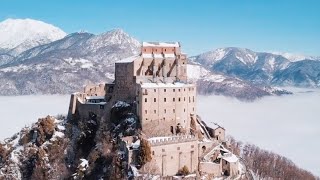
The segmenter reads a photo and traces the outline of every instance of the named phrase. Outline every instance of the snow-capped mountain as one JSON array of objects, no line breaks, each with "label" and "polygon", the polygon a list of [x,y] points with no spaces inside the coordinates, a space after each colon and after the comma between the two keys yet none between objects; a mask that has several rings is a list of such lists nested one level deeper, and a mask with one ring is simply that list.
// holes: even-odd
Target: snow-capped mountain
[{"label": "snow-capped mountain", "polygon": [[[317,67],[320,66],[320,61],[316,60],[304,60],[293,62],[283,56],[270,53],[260,52],[255,52],[248,49],[238,48],[231,47],[233,48],[222,48],[207,52],[190,58],[193,62],[198,63],[204,66],[209,68],[213,72],[217,72],[226,75],[239,78],[246,81],[249,81],[255,84],[264,85],[271,85],[282,86],[290,84],[291,85],[307,87],[319,87],[320,82],[318,76],[317,72],[320,73]],[[305,77],[301,82],[298,77],[290,77],[290,75],[284,76],[283,75],[288,73],[281,73],[287,71],[287,69],[292,69],[289,71],[298,71],[300,67],[305,66],[309,67],[311,65],[315,66],[312,73],[306,73],[309,71],[304,71]],[[297,68],[294,70],[291,68]],[[295,75],[291,73],[291,76]],[[275,80],[280,79],[282,80]]]},{"label": "snow-capped mountain", "polygon": [[140,46],[139,42],[121,30],[115,30],[99,35],[95,35],[88,33],[74,33],[69,35],[62,39],[32,48],[22,53],[16,58],[9,63],[3,65],[0,69],[1,95],[15,95],[41,93],[42,94],[62,94],[69,93],[80,90],[86,84],[108,82],[113,81],[114,62],[121,59],[138,53]]},{"label": "snow-capped mountain", "polygon": [[[29,27],[29,29],[43,29],[39,32],[46,31],[41,35],[37,36],[33,34],[30,39],[20,38],[13,39],[12,45],[3,45],[0,49],[0,95],[12,95],[33,94],[37,93],[44,94],[61,94],[70,93],[82,89],[83,85],[93,83],[108,82],[113,81],[114,66],[114,62],[127,57],[140,53],[140,44],[138,40],[132,37],[120,29],[117,29],[96,35],[84,32],[74,33],[65,36],[64,32],[50,25],[37,21],[28,19],[26,20],[7,20],[1,23],[3,27],[0,32],[6,32],[11,28],[16,29],[16,34],[24,34],[21,29],[23,22],[27,22],[34,25]],[[313,73],[308,75],[308,67],[303,71],[296,72],[294,68],[298,69],[303,65],[299,64],[295,65],[283,56],[270,53],[260,53],[252,51],[248,49],[234,48],[221,48],[214,51],[207,52],[190,58],[190,65],[188,66],[189,78],[200,86],[198,89],[200,93],[207,94],[213,93],[236,97],[243,99],[254,99],[258,97],[275,94],[287,94],[287,91],[280,91],[272,89],[269,85],[273,84],[277,85],[288,84],[305,86],[309,86],[313,81],[312,86],[319,86],[319,80],[317,66],[314,66]],[[17,44],[29,44],[26,42],[32,42],[22,53],[12,53]],[[298,79],[288,77],[294,76],[304,73],[305,78],[299,83],[291,82]],[[290,74],[285,70],[291,67]],[[12,48],[11,50],[5,49],[3,47]],[[33,30],[28,30],[30,35]],[[302,64],[309,63],[305,60]],[[2,38],[0,42],[5,42]],[[39,40],[41,36],[43,40]]]},{"label": "snow-capped mountain", "polygon": [[66,36],[66,33],[60,29],[50,24],[44,23],[44,22],[31,19],[8,19],[0,22],[0,65],[5,64],[9,62],[22,52],[34,47],[52,42],[60,39]]},{"label": "snow-capped mountain", "polygon": [[197,90],[200,94],[204,94],[208,95],[209,94],[222,95],[231,97],[235,97],[241,100],[250,101],[266,96],[292,94],[292,93],[283,89],[279,88],[274,88],[270,86],[258,86],[248,82],[235,77],[231,77],[223,74],[219,74],[214,72],[209,71],[199,64],[194,64],[192,63],[187,65],[188,79],[196,83],[197,83]]},{"label": "snow-capped mountain", "polygon": [[285,52],[271,52],[271,53],[276,55],[280,55],[286,58],[292,62],[294,62],[308,59],[309,60],[320,60],[320,57],[313,56],[309,56],[302,54],[297,54]]}]

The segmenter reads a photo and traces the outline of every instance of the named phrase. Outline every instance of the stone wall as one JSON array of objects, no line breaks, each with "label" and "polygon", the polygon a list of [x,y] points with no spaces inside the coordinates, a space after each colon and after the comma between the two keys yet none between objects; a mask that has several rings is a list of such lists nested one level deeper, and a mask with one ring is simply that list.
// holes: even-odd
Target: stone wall
[{"label": "stone wall", "polygon": [[155,161],[158,170],[159,171],[155,173],[164,176],[172,176],[177,174],[178,170],[182,168],[183,166],[187,166],[190,172],[194,172],[198,170],[198,145],[197,147],[198,141],[194,137],[188,136],[183,136],[181,137],[161,140],[161,138],[158,140],[153,140],[149,141],[151,144],[152,157]]},{"label": "stone wall", "polygon": [[220,163],[208,162],[200,162],[199,165],[199,169],[200,173],[212,175],[216,177],[217,176],[221,176],[222,168],[221,164]]},{"label": "stone wall", "polygon": [[138,115],[141,121],[143,131],[150,136],[169,135],[178,133],[178,128],[180,128],[180,133],[186,134],[190,133],[190,127],[191,115],[196,113],[196,87],[192,84],[184,84],[180,83],[175,85],[174,84],[168,85],[164,84],[160,85],[155,83],[150,86],[145,83],[143,84],[139,84],[138,88],[138,97],[137,101],[138,105]]}]

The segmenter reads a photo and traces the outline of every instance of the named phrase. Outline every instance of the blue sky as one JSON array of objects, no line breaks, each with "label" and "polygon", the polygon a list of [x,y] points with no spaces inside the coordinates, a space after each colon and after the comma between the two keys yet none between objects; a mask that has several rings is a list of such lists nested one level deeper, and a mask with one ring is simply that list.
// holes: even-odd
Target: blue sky
[{"label": "blue sky", "polygon": [[143,0],[130,0],[104,1],[92,0],[88,1],[76,0],[67,1],[63,0],[46,1],[34,0],[0,0],[0,21],[9,18],[31,18],[47,22],[59,27],[68,33],[84,30],[97,34],[116,28],[121,28],[134,37],[142,41],[180,41],[185,52],[191,55],[221,47],[244,47],[259,51],[276,51],[298,53],[320,56],[320,0],[270,0],[266,1],[260,0],[166,0],[151,1]]}]

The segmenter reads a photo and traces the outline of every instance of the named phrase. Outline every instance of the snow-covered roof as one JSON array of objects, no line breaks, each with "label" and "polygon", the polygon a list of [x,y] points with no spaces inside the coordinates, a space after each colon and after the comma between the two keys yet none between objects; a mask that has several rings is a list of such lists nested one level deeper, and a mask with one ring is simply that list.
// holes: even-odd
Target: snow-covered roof
[{"label": "snow-covered roof", "polygon": [[164,54],[165,58],[175,58],[175,54],[169,53],[171,54]]},{"label": "snow-covered roof", "polygon": [[225,129],[223,127],[216,123],[211,123],[209,127],[213,128],[214,129],[220,128]]},{"label": "snow-covered roof", "polygon": [[233,163],[238,161],[238,160],[237,156],[231,153],[225,153],[221,158],[227,161],[228,162],[229,162]]},{"label": "snow-covered roof", "polygon": [[153,55],[149,53],[143,53],[142,56],[144,58],[153,58]]},{"label": "snow-covered roof", "polygon": [[143,42],[142,46],[146,46],[157,47],[180,47],[180,46],[179,42]]},{"label": "snow-covered roof", "polygon": [[99,99],[103,99],[106,97],[102,96],[86,96],[85,98],[88,100],[94,100]]},{"label": "snow-covered roof", "polygon": [[177,82],[175,83],[142,83],[141,86],[143,88],[167,88],[165,87],[172,88],[187,87],[192,87],[195,85],[193,84],[189,84]]},{"label": "snow-covered roof", "polygon": [[122,59],[116,62],[117,63],[128,63],[132,62],[138,58],[140,56],[137,55],[135,55],[124,59]]}]

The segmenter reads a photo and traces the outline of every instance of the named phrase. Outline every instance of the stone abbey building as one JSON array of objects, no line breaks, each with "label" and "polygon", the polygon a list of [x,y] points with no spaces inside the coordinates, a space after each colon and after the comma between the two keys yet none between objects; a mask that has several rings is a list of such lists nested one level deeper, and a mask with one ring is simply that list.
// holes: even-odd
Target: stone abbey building
[{"label": "stone abbey building", "polygon": [[[197,115],[196,102],[196,88],[195,84],[189,82],[187,76],[187,60],[186,55],[182,53],[180,44],[176,42],[172,43],[165,43],[153,42],[151,43],[143,42],[140,54],[116,62],[115,67],[115,79],[113,83],[101,84],[97,86],[86,86],[83,93],[72,93],[69,109],[69,117],[78,112],[85,118],[90,111],[101,117],[104,115],[105,108],[107,104],[114,104],[119,101],[135,104],[136,113],[140,121],[143,135],[142,137],[148,141],[151,147],[152,157],[151,165],[153,166],[152,174],[164,177],[173,177],[182,167],[186,166],[190,172],[197,176],[202,176],[206,175],[211,177],[228,176],[240,176],[240,164],[238,158],[228,150],[226,149],[225,132],[224,128],[216,124],[212,127],[208,127]],[[133,167],[135,164],[134,157],[139,146],[140,141],[132,137],[124,137],[123,141],[126,145],[129,155],[129,162]],[[141,174],[146,173],[141,171]]]}]

